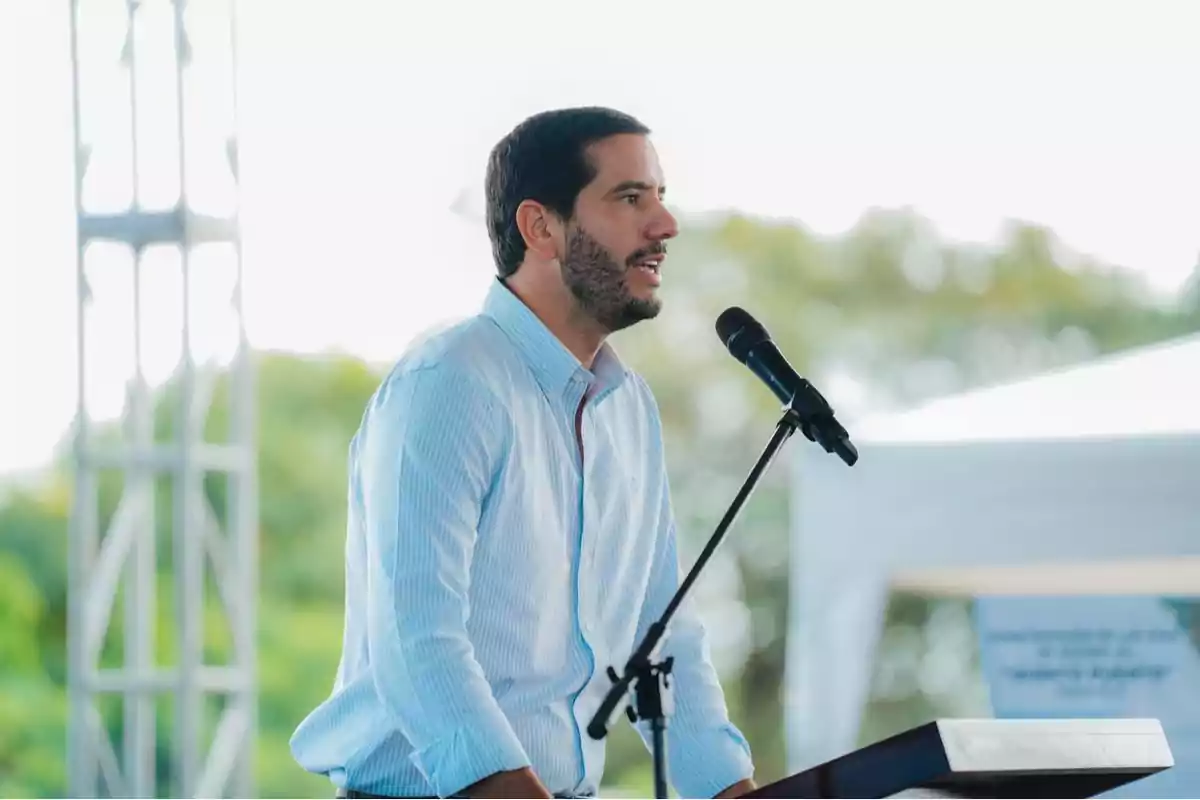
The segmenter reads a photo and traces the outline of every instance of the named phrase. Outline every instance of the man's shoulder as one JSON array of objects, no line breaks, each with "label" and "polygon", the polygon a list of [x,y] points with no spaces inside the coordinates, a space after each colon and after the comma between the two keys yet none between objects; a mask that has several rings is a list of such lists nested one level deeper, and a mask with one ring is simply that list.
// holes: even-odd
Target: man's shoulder
[{"label": "man's shoulder", "polygon": [[649,383],[642,374],[630,367],[625,367],[625,381],[634,398],[654,417],[658,418],[659,410],[656,396]]},{"label": "man's shoulder", "polygon": [[442,393],[451,394],[460,400],[468,398],[475,402],[494,403],[497,398],[495,374],[497,366],[507,359],[503,337],[486,315],[475,315],[455,322],[425,331],[410,343],[385,376],[374,398],[373,406],[385,404],[405,388],[435,394]]},{"label": "man's shoulder", "polygon": [[653,401],[655,398],[649,383],[643,375],[633,367],[624,366],[624,375],[630,387],[640,396]]},{"label": "man's shoulder", "polygon": [[439,367],[449,370],[477,371],[503,344],[494,325],[489,318],[481,314],[476,314],[457,321],[425,330],[410,342],[396,362],[392,373],[402,374],[408,371]]},{"label": "man's shoulder", "polygon": [[649,382],[644,376],[628,366],[625,370],[625,378],[621,393],[625,395],[627,406],[640,422],[647,434],[657,440],[661,440],[663,436],[663,425],[659,403]]}]

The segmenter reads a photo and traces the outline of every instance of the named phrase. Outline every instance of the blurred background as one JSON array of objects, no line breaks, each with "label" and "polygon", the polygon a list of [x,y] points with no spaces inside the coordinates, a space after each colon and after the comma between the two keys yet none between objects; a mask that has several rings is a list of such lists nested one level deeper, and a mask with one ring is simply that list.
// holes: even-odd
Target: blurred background
[{"label": "blurred background", "polygon": [[[482,220],[484,168],[489,147],[524,116],[549,107],[603,103],[637,115],[652,127],[682,230],[664,276],[665,313],[613,342],[655,389],[664,417],[674,492],[691,563],[769,436],[779,410],[769,393],[726,354],[711,327],[721,309],[739,304],[765,323],[790,361],[823,391],[867,454],[934,442],[941,477],[906,498],[879,488],[921,466],[902,459],[860,483],[801,438],[772,469],[697,588],[732,712],[754,748],[760,784],[938,716],[1001,716],[985,670],[976,595],[1061,592],[1061,581],[1029,563],[1108,560],[1071,584],[1078,592],[1161,596],[1196,658],[1200,511],[1183,470],[1200,459],[1200,226],[1200,7],[1190,2],[611,2],[587,5],[521,0],[416,4],[365,0],[207,0],[77,1],[39,0],[0,7],[0,681],[0,796],[331,796],[328,781],[302,772],[287,751],[293,728],[330,690],[341,647],[346,450],[367,399],[390,364],[415,337],[475,312],[494,273]],[[1069,462],[1076,489],[1042,490],[1059,546],[996,552],[961,498],[979,491],[995,509],[1021,509],[1033,487],[1003,477],[1059,457],[1049,443],[1081,437],[1118,446],[1139,436],[1172,443],[1172,460],[1131,460],[1147,503],[1173,512],[1148,535],[1134,525],[1097,534],[1107,483],[1090,477],[1109,449]],[[803,603],[803,581],[856,576],[855,557],[872,551],[911,503],[925,514],[905,528],[931,558],[874,562],[858,615]],[[1177,353],[1170,365],[1050,393],[943,407],[938,400],[1160,352]],[[610,738],[606,792],[650,794],[650,763],[642,743],[623,725]],[[1045,444],[1028,459],[976,471],[952,447],[978,437]],[[822,659],[860,678],[847,692],[804,671]],[[842,693],[836,720],[810,716],[812,693],[827,685]],[[835,504],[868,506],[842,529]],[[1014,566],[1008,577],[962,569]]]}]

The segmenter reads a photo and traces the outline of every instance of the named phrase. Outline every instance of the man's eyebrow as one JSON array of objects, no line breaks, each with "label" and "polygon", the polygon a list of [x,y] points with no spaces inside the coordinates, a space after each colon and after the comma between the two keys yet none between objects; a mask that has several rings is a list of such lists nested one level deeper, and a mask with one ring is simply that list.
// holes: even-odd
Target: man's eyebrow
[{"label": "man's eyebrow", "polygon": [[[621,182],[611,189],[609,193],[615,195],[629,190],[652,191],[656,187],[643,181],[633,180]],[[666,190],[666,186],[660,186],[657,191],[660,196],[664,194]]]}]

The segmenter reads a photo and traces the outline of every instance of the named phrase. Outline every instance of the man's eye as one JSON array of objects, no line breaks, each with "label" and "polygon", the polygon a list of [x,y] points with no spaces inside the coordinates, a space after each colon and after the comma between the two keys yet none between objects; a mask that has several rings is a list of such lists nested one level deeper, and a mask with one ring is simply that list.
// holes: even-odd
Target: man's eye
[{"label": "man's eye", "polygon": [[637,194],[628,194],[621,197],[622,201],[626,202],[632,205],[636,205],[639,197]]}]

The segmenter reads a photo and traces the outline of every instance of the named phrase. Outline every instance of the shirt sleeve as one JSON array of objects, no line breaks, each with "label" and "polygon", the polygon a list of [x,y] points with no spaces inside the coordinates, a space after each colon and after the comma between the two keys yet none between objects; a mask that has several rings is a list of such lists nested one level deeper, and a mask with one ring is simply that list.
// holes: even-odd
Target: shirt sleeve
[{"label": "shirt sleeve", "polygon": [[[692,610],[692,597],[690,593],[672,617],[659,651],[659,659],[674,656],[672,671],[674,710],[668,720],[666,738],[669,779],[681,797],[711,797],[738,781],[753,777],[752,753],[743,734],[730,722],[723,692],[710,656],[705,629],[700,619]],[[660,618],[681,582],[676,529],[667,482],[664,478],[656,551],[646,598],[640,617],[635,647],[640,643],[650,625]],[[652,742],[649,724],[639,721],[636,728],[649,749]]]},{"label": "shirt sleeve", "polygon": [[415,749],[412,759],[440,796],[448,796],[493,773],[530,766],[530,760],[493,695],[467,635],[469,574],[480,511],[508,434],[501,409],[487,390],[447,367],[422,367],[390,377],[370,408],[358,462],[365,521],[367,549],[368,645],[373,679],[380,703]]}]

